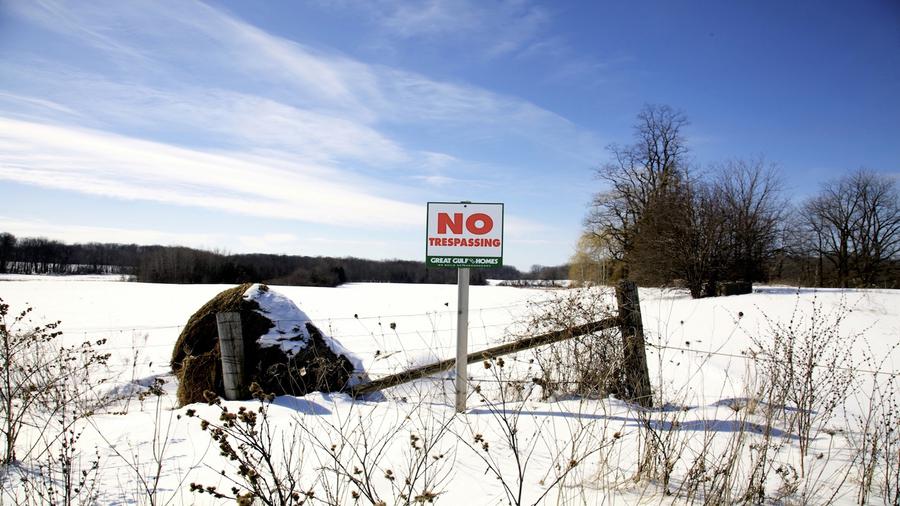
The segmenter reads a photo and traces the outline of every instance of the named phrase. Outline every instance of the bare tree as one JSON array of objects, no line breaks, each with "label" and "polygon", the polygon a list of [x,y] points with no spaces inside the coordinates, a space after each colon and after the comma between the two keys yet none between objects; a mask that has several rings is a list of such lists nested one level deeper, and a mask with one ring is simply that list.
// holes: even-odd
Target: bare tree
[{"label": "bare tree", "polygon": [[719,173],[714,183],[716,194],[721,203],[725,229],[724,244],[719,245],[724,251],[722,268],[727,279],[748,281],[765,281],[768,277],[768,266],[780,245],[780,230],[785,222],[788,205],[781,192],[782,185],[775,166],[767,163],[761,158],[749,160],[734,159],[726,162],[719,167]]},{"label": "bare tree", "polygon": [[814,243],[821,267],[823,258],[827,258],[836,267],[838,284],[843,287],[848,287],[850,264],[850,238],[853,228],[855,228],[859,205],[859,196],[854,193],[847,179],[824,184],[819,195],[805,203],[804,212],[808,216],[807,225],[815,238]]},{"label": "bare tree", "polygon": [[643,217],[655,205],[662,200],[666,194],[687,178],[687,149],[682,130],[688,123],[684,114],[664,105],[647,105],[638,115],[635,127],[635,143],[627,146],[611,145],[607,148],[613,159],[596,170],[598,177],[608,185],[608,189],[595,195],[586,223],[589,231],[608,240],[614,258],[625,262],[626,277],[631,253],[634,249]]},{"label": "bare tree", "polygon": [[865,169],[861,169],[849,175],[823,185],[819,195],[806,202],[803,209],[807,216],[806,225],[813,239],[812,243],[819,258],[820,272],[823,268],[822,259],[827,259],[834,269],[838,286],[847,287],[852,283],[867,286],[874,285],[885,276],[890,264],[900,253],[900,208],[896,181],[890,178]]},{"label": "bare tree", "polygon": [[782,212],[783,216],[782,222],[778,229],[778,235],[777,242],[779,246],[775,252],[770,271],[770,280],[777,280],[795,285],[814,286],[820,285],[819,276],[820,270],[817,264],[816,247],[816,236],[811,232],[807,222],[809,218],[802,207],[788,202]]},{"label": "bare tree", "polygon": [[607,242],[612,257],[622,265],[621,277],[628,277],[642,284],[663,285],[677,281],[687,286],[694,297],[715,294],[717,281],[730,280],[759,281],[768,279],[769,264],[778,250],[787,207],[775,168],[762,159],[734,160],[719,165],[717,178],[701,177],[691,173],[683,131],[688,122],[684,115],[667,106],[646,106],[639,115],[635,130],[635,143],[624,147],[613,145],[608,147],[613,160],[599,168],[597,174],[608,188],[595,196],[586,223],[589,233]]},{"label": "bare tree", "polygon": [[679,185],[677,191],[670,191],[650,209],[646,211],[641,224],[640,234],[635,238],[635,247],[630,256],[634,262],[633,277],[640,282],[659,285],[679,279],[687,287],[694,298],[714,294],[715,284],[719,276],[724,257],[722,245],[726,243],[725,239],[727,218],[720,193],[713,185],[700,181],[689,181]]},{"label": "bare tree", "polygon": [[717,281],[721,276],[723,253],[722,247],[728,232],[728,217],[721,193],[715,186],[697,183],[692,189],[687,200],[688,205],[679,215],[683,217],[684,224],[676,237],[680,238],[675,249],[670,254],[679,275],[684,281],[693,298],[713,295]]},{"label": "bare tree", "polygon": [[853,266],[857,278],[863,286],[875,286],[891,260],[896,258],[900,252],[900,200],[896,180],[864,170],[860,170],[852,176],[854,187],[859,193],[861,202],[858,225],[851,236],[854,251]]}]

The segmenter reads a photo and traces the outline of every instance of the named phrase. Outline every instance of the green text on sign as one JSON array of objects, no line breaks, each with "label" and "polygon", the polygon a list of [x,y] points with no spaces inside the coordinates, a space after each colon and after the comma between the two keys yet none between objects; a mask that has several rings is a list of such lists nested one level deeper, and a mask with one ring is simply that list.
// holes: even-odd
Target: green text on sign
[{"label": "green text on sign", "polygon": [[502,266],[502,257],[449,257],[431,256],[427,258],[427,266],[432,267],[470,268],[493,268]]}]

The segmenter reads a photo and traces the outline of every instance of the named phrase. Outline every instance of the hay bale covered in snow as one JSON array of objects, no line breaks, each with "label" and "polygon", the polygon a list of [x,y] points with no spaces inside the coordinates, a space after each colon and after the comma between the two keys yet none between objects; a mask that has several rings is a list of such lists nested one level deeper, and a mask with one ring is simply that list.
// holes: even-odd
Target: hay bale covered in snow
[{"label": "hay bale covered in snow", "polygon": [[339,391],[355,381],[362,372],[361,362],[335,340],[323,334],[291,300],[261,284],[248,284],[222,291],[192,315],[177,341],[172,355],[171,366],[179,382],[177,395],[181,405],[204,400],[203,395],[206,390],[212,390],[220,395],[224,394],[216,317],[217,312],[240,311],[245,355],[245,381],[249,384],[256,381],[266,393],[301,395],[314,391]]},{"label": "hay bale covered in snow", "polygon": [[717,286],[717,296],[729,296],[736,295],[751,294],[753,291],[751,282],[741,281],[733,281],[729,282],[720,282]]}]

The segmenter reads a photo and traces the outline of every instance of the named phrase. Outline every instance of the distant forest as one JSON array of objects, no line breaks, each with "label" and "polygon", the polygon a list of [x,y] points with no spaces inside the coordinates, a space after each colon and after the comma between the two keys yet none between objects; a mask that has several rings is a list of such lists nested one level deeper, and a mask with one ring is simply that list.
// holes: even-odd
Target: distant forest
[{"label": "distant forest", "polygon": [[[273,284],[307,286],[336,286],[349,282],[436,283],[455,283],[457,274],[453,269],[426,268],[425,263],[405,260],[371,260],[348,257],[344,258],[265,254],[227,254],[184,247],[169,246],[104,243],[68,244],[44,238],[19,238],[3,232],[0,236],[0,273],[25,274],[116,274],[134,276],[137,281],[157,283],[214,283],[231,284],[247,282],[264,282]],[[471,284],[484,284],[487,279],[565,279],[568,275],[568,265],[553,267],[535,266],[526,274],[509,265],[494,269],[472,269]]]}]

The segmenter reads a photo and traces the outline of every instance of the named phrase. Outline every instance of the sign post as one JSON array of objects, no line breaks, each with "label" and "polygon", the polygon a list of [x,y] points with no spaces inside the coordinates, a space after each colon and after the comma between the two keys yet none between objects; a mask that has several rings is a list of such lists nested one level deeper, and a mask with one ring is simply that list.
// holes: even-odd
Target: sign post
[{"label": "sign post", "polygon": [[465,202],[428,202],[427,208],[426,267],[456,268],[458,272],[456,381],[456,411],[462,413],[466,408],[467,386],[467,342],[470,268],[490,268],[502,266],[503,248],[503,215],[504,207],[502,203],[475,203]]},{"label": "sign post", "polygon": [[457,339],[456,362],[456,376],[455,380],[456,392],[455,403],[456,411],[462,413],[466,408],[467,386],[467,361],[468,347],[467,343],[469,284],[469,268],[459,268],[458,273],[458,293],[457,316]]}]

